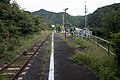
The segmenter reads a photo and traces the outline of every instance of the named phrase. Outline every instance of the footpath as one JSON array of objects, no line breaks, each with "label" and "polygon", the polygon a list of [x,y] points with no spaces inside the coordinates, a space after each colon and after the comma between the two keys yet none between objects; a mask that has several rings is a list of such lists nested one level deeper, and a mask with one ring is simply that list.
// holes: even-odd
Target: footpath
[{"label": "footpath", "polygon": [[54,73],[54,77],[55,79],[53,80],[98,80],[98,79],[95,75],[87,66],[83,65],[78,65],[72,62],[69,58],[74,54],[74,50],[69,46],[67,44],[58,34],[55,34],[54,41],[54,58],[55,56],[54,65],[55,69]]}]

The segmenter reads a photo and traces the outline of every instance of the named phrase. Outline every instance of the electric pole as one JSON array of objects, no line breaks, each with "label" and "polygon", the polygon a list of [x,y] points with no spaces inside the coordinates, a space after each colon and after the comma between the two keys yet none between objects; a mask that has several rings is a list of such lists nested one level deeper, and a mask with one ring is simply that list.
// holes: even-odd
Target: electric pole
[{"label": "electric pole", "polygon": [[87,28],[87,11],[86,4],[86,0],[85,2],[85,28]]},{"label": "electric pole", "polygon": [[67,31],[66,27],[65,23],[66,25],[66,10],[68,10],[68,8],[63,9],[65,12],[63,14],[63,25],[65,32],[65,40],[66,38],[66,29]]},{"label": "electric pole", "polygon": [[87,11],[86,4],[86,0],[85,3],[85,37],[87,37],[87,31],[88,33],[87,26]]}]

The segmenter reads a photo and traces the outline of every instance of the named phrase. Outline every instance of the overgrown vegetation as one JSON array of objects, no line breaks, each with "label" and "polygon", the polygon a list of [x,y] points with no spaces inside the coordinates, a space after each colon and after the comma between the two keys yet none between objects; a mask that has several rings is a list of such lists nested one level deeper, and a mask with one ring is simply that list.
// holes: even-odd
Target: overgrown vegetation
[{"label": "overgrown vegetation", "polygon": [[116,57],[120,64],[120,34],[119,36],[120,32],[120,3],[115,3],[117,4],[114,4],[102,7],[103,8],[99,8],[92,14],[88,15],[88,24],[91,28],[91,31],[92,29],[94,35],[101,37],[110,41],[114,44],[115,44],[115,47]]},{"label": "overgrown vegetation", "polygon": [[86,44],[84,40],[77,38],[75,40],[75,47],[80,48],[87,48],[88,45]]},{"label": "overgrown vegetation", "polygon": [[[113,55],[107,53],[107,51],[106,51],[97,45],[92,42],[91,42],[87,40],[81,40],[85,42],[82,44],[87,45],[85,44],[89,45],[85,47],[88,48],[83,51],[82,49],[82,51],[75,48],[76,50],[75,55],[74,55],[70,58],[71,60],[79,65],[85,64],[89,66],[97,75],[100,79],[101,80],[119,80],[120,78],[120,69],[115,60]],[[78,40],[78,38],[74,38],[76,39],[73,41],[69,41],[69,44],[75,44],[76,46],[76,40]]]},{"label": "overgrown vegetation", "polygon": [[120,16],[120,13],[119,15],[120,11],[120,3],[116,3],[118,4],[114,4],[106,6],[99,8],[94,12],[92,14],[88,15],[88,24],[92,29],[94,33],[94,35],[95,35],[105,38],[110,38],[110,36],[112,33],[116,33],[119,32],[120,28],[120,26],[119,28],[120,24],[119,25],[120,22],[120,18],[119,20]]},{"label": "overgrown vegetation", "polygon": [[116,33],[114,33],[113,36],[112,41],[115,45],[115,48],[116,58],[118,61],[118,65],[120,65],[120,32]]},{"label": "overgrown vegetation", "polygon": [[[47,26],[44,19],[40,17],[33,16],[30,12],[26,11],[20,9],[18,4],[14,2],[10,4],[9,0],[4,0],[0,1],[0,60],[3,61],[2,59],[6,56],[7,56],[11,57],[9,58],[12,59],[11,56],[12,52],[15,50],[25,42],[21,42],[28,39],[26,38],[31,38],[34,36],[30,36],[36,34],[43,30],[47,29]],[[6,60],[9,59],[8,57],[6,59]],[[13,54],[12,57],[14,57]]]}]

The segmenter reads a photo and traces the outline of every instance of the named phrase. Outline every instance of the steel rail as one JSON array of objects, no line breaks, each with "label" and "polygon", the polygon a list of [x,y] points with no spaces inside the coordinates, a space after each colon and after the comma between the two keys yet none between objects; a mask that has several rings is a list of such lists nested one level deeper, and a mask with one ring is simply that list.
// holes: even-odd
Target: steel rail
[{"label": "steel rail", "polygon": [[[23,55],[24,51],[22,51],[20,55],[19,55],[13,60],[6,65],[4,67],[0,69],[0,73],[7,68],[8,68],[9,64],[10,65],[15,61],[22,55]],[[34,45],[41,41],[40,39],[39,41],[34,43],[31,47],[27,49],[27,51],[31,49]]]},{"label": "steel rail", "polygon": [[35,51],[32,55],[24,64],[17,73],[13,76],[11,80],[16,80],[24,69],[32,58],[40,48],[41,46],[42,48],[42,46],[46,41],[51,34],[51,32],[47,37],[40,45]]}]

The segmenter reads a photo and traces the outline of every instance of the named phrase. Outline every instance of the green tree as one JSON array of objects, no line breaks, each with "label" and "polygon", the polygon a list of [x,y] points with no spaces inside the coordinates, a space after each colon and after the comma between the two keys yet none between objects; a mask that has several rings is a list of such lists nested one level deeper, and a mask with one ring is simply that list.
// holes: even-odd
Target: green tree
[{"label": "green tree", "polygon": [[10,2],[10,0],[0,0],[0,2],[6,3],[9,4]]},{"label": "green tree", "polygon": [[0,59],[10,51],[13,51],[16,47],[17,46],[21,43],[20,42],[19,38],[23,38],[21,39],[25,38],[30,35],[35,33],[36,32],[40,32],[38,31],[45,30],[47,27],[47,25],[44,19],[40,17],[36,17],[32,15],[34,14],[30,14],[32,13],[27,11],[21,10],[20,11],[18,4],[14,3],[14,2],[11,4],[5,4],[8,2],[3,2],[5,1],[1,2],[0,3]]}]

